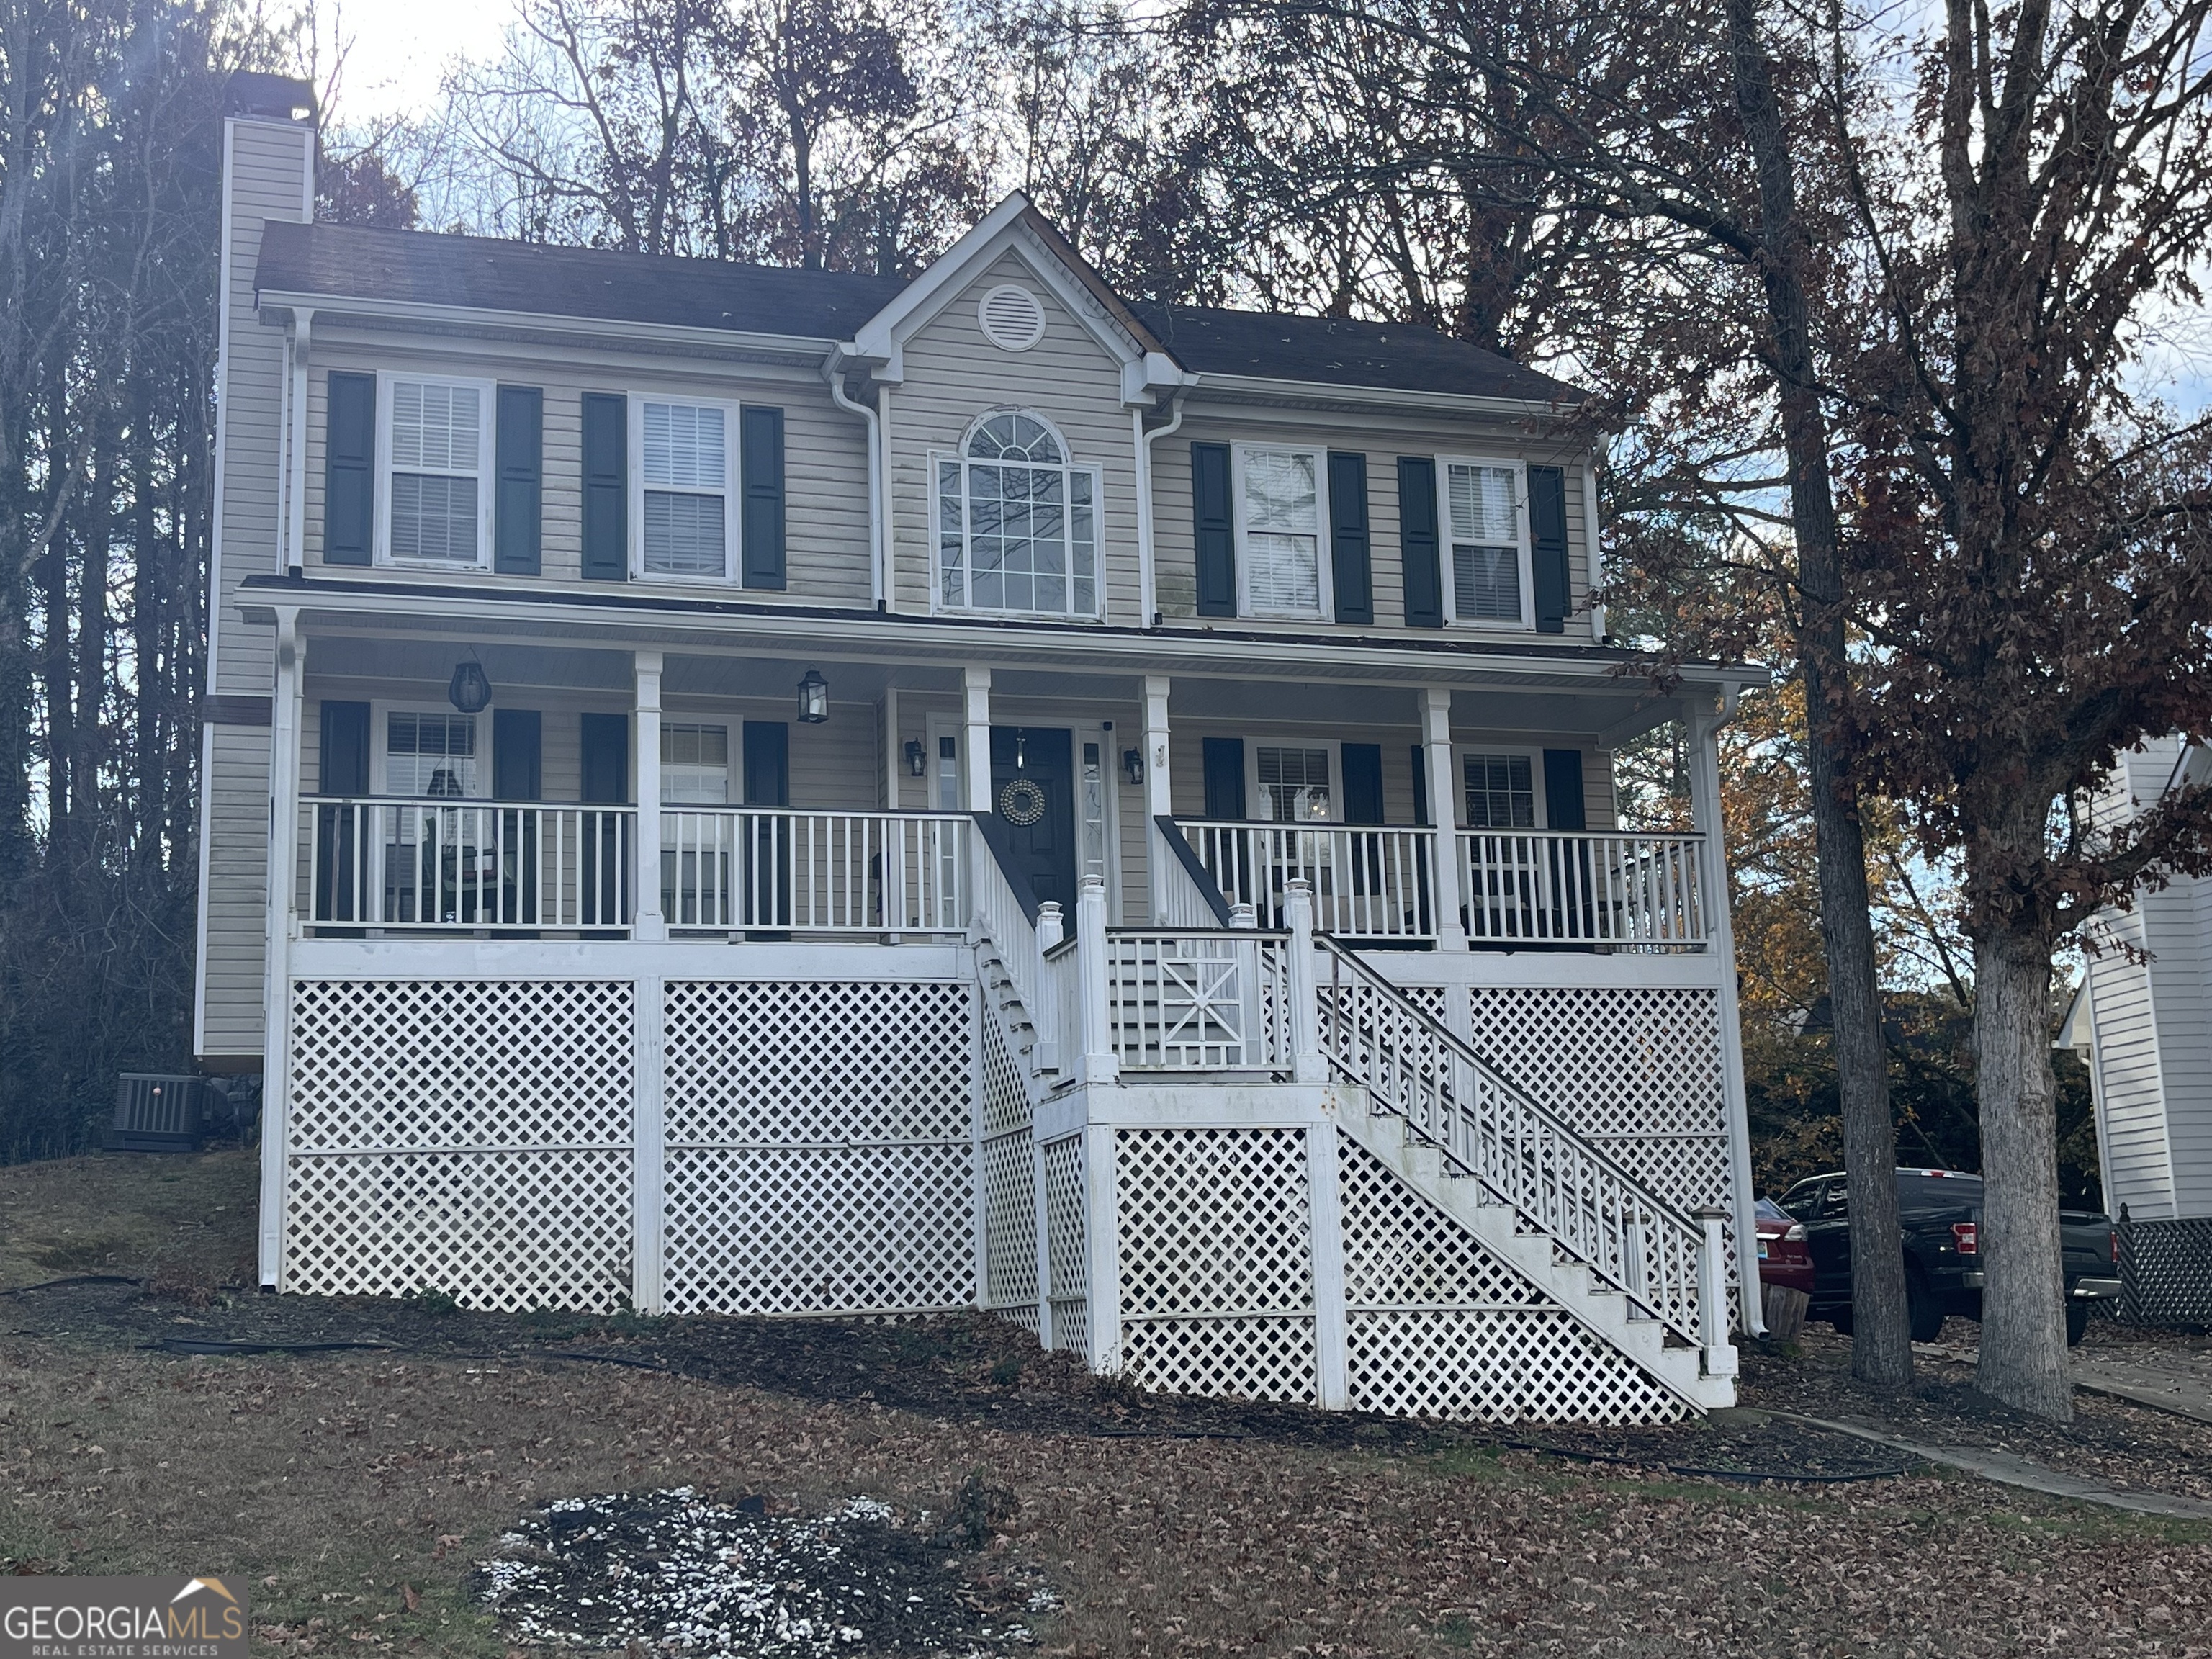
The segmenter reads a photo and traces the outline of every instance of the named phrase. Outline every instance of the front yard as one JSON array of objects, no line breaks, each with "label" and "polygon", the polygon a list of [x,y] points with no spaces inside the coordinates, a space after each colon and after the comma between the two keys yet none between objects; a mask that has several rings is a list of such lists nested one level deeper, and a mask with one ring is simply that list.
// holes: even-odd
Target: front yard
[{"label": "front yard", "polygon": [[[2212,1526],[2136,1518],[1918,1469],[1862,1482],[1762,1485],[1670,1473],[1664,1466],[1843,1474],[1880,1465],[1879,1451],[1747,1416],[1638,1437],[1452,1430],[1269,1408],[1136,1399],[1036,1354],[1018,1334],[973,1319],[902,1328],[483,1316],[392,1304],[305,1304],[221,1293],[174,1261],[173,1222],[146,1237],[85,1217],[95,1237],[139,1237],[72,1268],[156,1278],[157,1286],[89,1284],[12,1293],[0,1354],[0,1441],[10,1495],[0,1547],[10,1571],[227,1571],[248,1578],[265,1651],[507,1654],[518,1644],[482,1607],[472,1575],[547,1500],[689,1486],[729,1505],[757,1498],[763,1523],[829,1516],[862,1497],[890,1506],[903,1571],[943,1577],[913,1592],[966,1617],[972,1640],[915,1624],[921,1647],[997,1649],[1014,1623],[1049,1653],[1990,1655],[2212,1654]],[[2102,1401],[2084,1407],[2082,1455],[2169,1468],[2212,1451],[2194,1425]],[[57,1226],[75,1189],[118,1201],[129,1181],[64,1165],[0,1171],[11,1259],[30,1260],[20,1217]],[[1753,1359],[1747,1401],[1834,1382],[1842,1346],[1820,1335],[1798,1360]],[[242,1336],[269,1341],[377,1340],[382,1347],[283,1353],[179,1353]],[[241,1183],[218,1154],[198,1163],[138,1161],[131,1179]],[[217,1229],[185,1255],[233,1261],[238,1240]],[[1644,1466],[1578,1461],[1505,1443],[1638,1458]],[[1921,1410],[1947,1412],[1939,1379]]]}]

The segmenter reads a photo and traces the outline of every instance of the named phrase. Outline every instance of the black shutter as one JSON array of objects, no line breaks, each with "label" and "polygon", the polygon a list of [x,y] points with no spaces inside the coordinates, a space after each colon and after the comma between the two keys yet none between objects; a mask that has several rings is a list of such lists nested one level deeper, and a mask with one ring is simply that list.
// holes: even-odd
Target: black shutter
[{"label": "black shutter", "polygon": [[374,375],[333,372],[328,377],[326,400],[325,465],[323,558],[325,563],[366,566],[373,562],[376,404],[377,383]]},{"label": "black shutter", "polygon": [[741,542],[742,585],[748,588],[781,590],[786,586],[785,519],[784,413],[781,409],[746,406],[740,410],[741,454]]},{"label": "black shutter", "polygon": [[1334,621],[1370,624],[1374,621],[1371,587],[1366,464],[1365,454],[1331,453],[1328,457],[1331,553],[1334,580]]},{"label": "black shutter", "polygon": [[1544,774],[1549,830],[1579,832],[1586,828],[1582,751],[1578,750],[1547,749],[1543,752]]},{"label": "black shutter", "polygon": [[499,800],[532,801],[542,799],[542,715],[538,710],[499,708],[493,710],[493,797]]},{"label": "black shutter", "polygon": [[1564,470],[1555,466],[1531,466],[1528,470],[1533,580],[1537,632],[1564,634],[1566,616],[1572,607],[1569,577]]},{"label": "black shutter", "polygon": [[1354,824],[1381,824],[1385,822],[1382,770],[1382,752],[1380,744],[1345,743],[1340,746],[1345,784],[1345,822]]},{"label": "black shutter", "polygon": [[627,505],[629,497],[627,400],[623,395],[586,392],[581,398],[582,455],[582,575],[587,579],[621,581],[628,579]]},{"label": "black shutter", "polygon": [[536,387],[501,386],[496,391],[495,569],[502,574],[536,575],[541,572],[542,464],[542,390]]},{"label": "black shutter", "polygon": [[369,793],[370,704],[364,702],[324,700],[319,706],[320,735],[318,793],[328,797],[363,797]]},{"label": "black shutter", "polygon": [[629,717],[624,714],[586,713],[580,715],[580,798],[587,804],[617,805],[628,802],[629,795]]},{"label": "black shutter", "polygon": [[1206,818],[1218,821],[1243,821],[1246,816],[1244,743],[1242,738],[1205,738],[1202,744]]},{"label": "black shutter", "polygon": [[1198,614],[1204,616],[1234,617],[1237,613],[1237,584],[1229,447],[1225,444],[1192,444],[1191,459]]},{"label": "black shutter", "polygon": [[1443,615],[1434,460],[1427,458],[1401,457],[1398,461],[1399,503],[1402,577],[1407,625],[1417,627],[1443,627]]},{"label": "black shutter", "polygon": [[1427,773],[1427,752],[1425,745],[1417,744],[1410,747],[1414,804],[1413,823],[1418,827],[1426,827],[1430,824]]},{"label": "black shutter", "polygon": [[789,806],[788,751],[788,726],[782,722],[745,721],[743,726],[744,805],[784,808]]}]

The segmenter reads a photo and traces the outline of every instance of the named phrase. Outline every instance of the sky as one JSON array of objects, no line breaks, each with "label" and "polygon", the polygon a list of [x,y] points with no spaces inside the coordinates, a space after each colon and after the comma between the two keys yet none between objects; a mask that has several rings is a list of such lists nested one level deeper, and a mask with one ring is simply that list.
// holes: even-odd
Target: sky
[{"label": "sky", "polygon": [[318,21],[327,62],[333,36],[349,42],[336,104],[338,118],[348,125],[365,125],[383,116],[426,114],[436,103],[441,75],[457,57],[486,58],[497,51],[504,28],[514,14],[514,0],[346,0],[343,5],[324,9]]}]

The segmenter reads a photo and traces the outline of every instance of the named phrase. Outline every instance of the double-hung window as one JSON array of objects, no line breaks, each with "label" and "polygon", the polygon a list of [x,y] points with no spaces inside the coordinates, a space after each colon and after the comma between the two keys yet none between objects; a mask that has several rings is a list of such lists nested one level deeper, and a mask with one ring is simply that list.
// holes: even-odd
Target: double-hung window
[{"label": "double-hung window", "polygon": [[933,456],[940,599],[942,608],[1088,617],[1098,615],[1099,477],[1093,469],[1072,465],[1063,441],[1042,419],[1019,411],[1002,411],[983,418],[968,437],[959,457]]},{"label": "double-hung window", "polygon": [[641,498],[638,504],[640,568],[644,575],[726,580],[730,575],[732,480],[737,471],[732,448],[737,423],[733,404],[634,398]]},{"label": "double-hung window", "polygon": [[480,567],[489,563],[490,546],[491,387],[483,383],[386,376],[383,380],[386,425],[383,471],[385,552],[391,562],[452,567]]},{"label": "double-hung window", "polygon": [[729,738],[727,725],[663,720],[661,726],[661,799],[666,804],[722,805],[729,801]]},{"label": "double-hung window", "polygon": [[386,711],[384,791],[390,795],[410,799],[461,799],[480,797],[477,716],[440,711],[394,710]]},{"label": "double-hung window", "polygon": [[1238,525],[1242,555],[1237,562],[1244,589],[1244,611],[1255,615],[1318,618],[1323,615],[1322,538],[1321,530],[1321,458],[1320,452],[1247,446],[1238,450]]},{"label": "double-hung window", "polygon": [[1440,468],[1439,485],[1443,493],[1450,548],[1450,588],[1454,617],[1459,622],[1512,626],[1528,625],[1527,602],[1530,583],[1525,509],[1525,473],[1518,463],[1447,459]]},{"label": "double-hung window", "polygon": [[1330,822],[1333,817],[1332,773],[1332,745],[1284,746],[1261,744],[1255,746],[1255,766],[1259,804],[1265,820],[1279,824]]},{"label": "double-hung window", "polygon": [[1540,804],[1537,778],[1533,757],[1526,753],[1464,753],[1462,762],[1467,826],[1474,830],[1532,829],[1538,826]]}]

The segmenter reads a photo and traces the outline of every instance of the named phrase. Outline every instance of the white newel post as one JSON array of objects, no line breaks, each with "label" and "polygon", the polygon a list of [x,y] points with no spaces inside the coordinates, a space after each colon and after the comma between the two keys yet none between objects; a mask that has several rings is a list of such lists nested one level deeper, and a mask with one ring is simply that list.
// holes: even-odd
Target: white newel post
[{"label": "white newel post", "polygon": [[971,666],[963,669],[963,747],[961,760],[966,787],[966,809],[972,813],[989,813],[993,809],[991,779],[991,669]]},{"label": "white newel post", "polygon": [[660,862],[661,744],[660,705],[663,654],[656,650],[634,653],[636,817],[636,846],[637,887],[632,938],[640,941],[662,941],[667,938],[665,920],[661,909]]},{"label": "white newel post", "polygon": [[1109,1125],[1092,1123],[1085,1127],[1085,1189],[1088,1342],[1087,1363],[1094,1374],[1115,1374],[1121,1370],[1121,1313],[1119,1299],[1118,1208],[1115,1143],[1115,1130]]},{"label": "white newel post", "polygon": [[1419,694],[1429,823],[1433,826],[1439,951],[1464,951],[1468,940],[1462,915],[1469,901],[1465,892],[1465,872],[1457,836],[1457,817],[1450,724],[1451,693],[1448,688],[1424,688]]},{"label": "white newel post", "polygon": [[264,1073],[258,1277],[263,1285],[276,1286],[282,1273],[284,1224],[285,1168],[289,1147],[290,1060],[291,1057],[289,945],[297,930],[296,872],[305,644],[297,633],[297,610],[289,607],[278,611],[270,740],[269,847],[265,880]]},{"label": "white newel post", "polygon": [[1080,1079],[1088,1085],[1113,1085],[1118,1082],[1118,1058],[1113,1049],[1109,994],[1106,896],[1103,878],[1095,872],[1085,875],[1079,896],[1077,943],[1081,1030],[1062,1035],[1067,1052],[1081,1054]]},{"label": "white newel post", "polygon": [[633,1306],[638,1313],[657,1315],[665,1311],[664,1257],[665,1189],[665,981],[659,976],[641,976],[634,981],[634,1096],[633,1143],[634,1178]]},{"label": "white newel post", "polygon": [[[1728,711],[1708,711],[1692,714],[1690,763],[1693,821],[1700,836],[1698,897],[1705,908],[1710,954],[1716,967],[1724,1109],[1729,1126],[1733,1228],[1739,1241],[1755,1240],[1754,1201],[1742,1053],[1718,750],[1718,733]],[[1739,1324],[1750,1335],[1764,1334],[1765,1327],[1756,1273],[1748,1262],[1739,1261]]]},{"label": "white newel post", "polygon": [[1342,1410],[1349,1407],[1347,1319],[1338,1164],[1336,1107],[1333,1099],[1326,1105],[1322,1121],[1310,1124],[1304,1132],[1307,1155],[1310,1229],[1316,1322],[1317,1401],[1322,1409]]},{"label": "white newel post", "polygon": [[1068,1046],[1074,1034],[1060,1031],[1060,1001],[1052,988],[1055,982],[1050,976],[1054,970],[1047,965],[1045,957],[1066,939],[1062,908],[1057,901],[1041,902],[1036,931],[1037,962],[1034,981],[1038,988],[1037,1006],[1028,1011],[1038,1044],[1036,1058],[1040,1069],[1060,1070],[1062,1057],[1079,1053],[1080,1048]]},{"label": "white newel post", "polygon": [[1693,1212],[1703,1234],[1698,1259],[1700,1330],[1703,1372],[1709,1376],[1730,1376],[1737,1373],[1737,1353],[1729,1340],[1730,1328],[1726,1309],[1724,1225],[1729,1219],[1729,1211],[1716,1206],[1708,1206]]},{"label": "white newel post", "polygon": [[1286,883],[1286,908],[1290,933],[1285,993],[1290,1007],[1294,1080],[1300,1083],[1323,1083],[1328,1079],[1328,1067],[1321,1048],[1316,976],[1315,969],[1312,893],[1310,881],[1299,876]]},{"label": "white newel post", "polygon": [[[1169,677],[1146,676],[1143,687],[1145,712],[1143,757],[1147,817],[1152,819],[1172,816],[1171,766],[1168,716]],[[1146,840],[1148,872],[1148,918],[1157,925],[1162,919],[1165,900],[1167,872],[1162,865],[1166,851],[1156,846],[1148,830]]]}]

